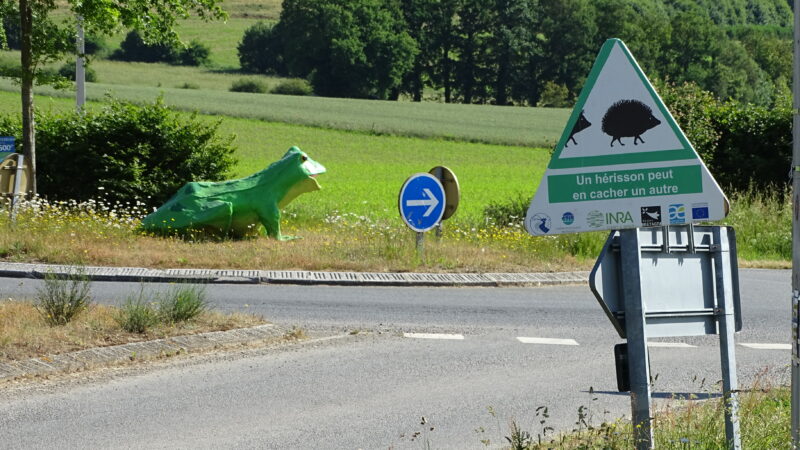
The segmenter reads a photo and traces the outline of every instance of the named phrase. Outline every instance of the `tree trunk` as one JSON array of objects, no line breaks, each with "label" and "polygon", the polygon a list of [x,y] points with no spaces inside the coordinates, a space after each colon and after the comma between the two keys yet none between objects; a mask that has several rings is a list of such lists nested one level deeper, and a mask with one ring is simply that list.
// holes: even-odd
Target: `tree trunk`
[{"label": "tree trunk", "polygon": [[449,46],[445,46],[443,50],[443,83],[445,94],[445,103],[451,103],[451,62],[449,56]]},{"label": "tree trunk", "polygon": [[33,20],[32,9],[28,0],[19,0],[20,18],[20,30],[21,64],[22,69],[21,78],[22,124],[23,130],[22,146],[26,164],[30,165],[32,174],[31,187],[33,194],[37,193],[36,174],[35,143],[35,125],[34,108],[33,87],[35,66],[33,60],[31,36],[32,36]]}]

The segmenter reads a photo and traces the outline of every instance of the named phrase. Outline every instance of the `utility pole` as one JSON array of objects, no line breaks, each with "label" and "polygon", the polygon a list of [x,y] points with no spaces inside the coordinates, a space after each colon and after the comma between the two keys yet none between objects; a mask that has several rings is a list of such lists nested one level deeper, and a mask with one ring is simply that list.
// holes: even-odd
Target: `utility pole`
[{"label": "utility pole", "polygon": [[793,209],[792,232],[792,321],[791,404],[792,440],[794,449],[800,449],[800,333],[798,329],[800,325],[800,1],[794,0],[793,85],[793,142],[792,175],[792,197]]},{"label": "utility pole", "polygon": [[85,60],[84,56],[85,52],[85,48],[83,22],[82,16],[78,15],[76,29],[77,27],[76,50],[77,55],[76,62],[75,80],[76,82],[76,109],[79,114],[83,114],[85,99]]}]

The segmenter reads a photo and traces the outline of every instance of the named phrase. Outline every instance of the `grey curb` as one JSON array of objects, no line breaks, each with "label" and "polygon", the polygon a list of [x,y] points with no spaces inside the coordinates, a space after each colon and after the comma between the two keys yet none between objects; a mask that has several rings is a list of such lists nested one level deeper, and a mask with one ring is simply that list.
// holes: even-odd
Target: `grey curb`
[{"label": "grey curb", "polygon": [[91,348],[74,352],[6,363],[0,362],[0,381],[26,376],[44,375],[85,370],[95,367],[108,366],[139,360],[146,360],[183,353],[191,353],[268,340],[282,336],[289,330],[278,326],[269,324],[243,329],[212,332],[124,344],[115,346]]},{"label": "grey curb", "polygon": [[[353,272],[251,270],[185,269],[158,269],[123,267],[97,267],[85,266],[85,273],[92,281],[163,282],[183,282],[233,284],[288,284],[311,285],[368,286],[474,286],[498,287],[507,286],[540,286],[574,284],[584,284],[588,282],[589,271],[546,273],[387,273]],[[0,262],[0,277],[42,279],[47,274],[65,275],[76,272],[75,266]]]}]

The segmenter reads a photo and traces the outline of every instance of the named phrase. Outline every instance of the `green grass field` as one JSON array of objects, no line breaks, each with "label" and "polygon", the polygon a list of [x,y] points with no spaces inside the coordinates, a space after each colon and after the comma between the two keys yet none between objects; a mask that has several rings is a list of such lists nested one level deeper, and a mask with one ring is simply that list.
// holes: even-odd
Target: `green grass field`
[{"label": "green grass field", "polygon": [[[226,134],[235,134],[239,161],[233,176],[241,177],[262,169],[282,156],[290,146],[296,145],[308,152],[311,157],[326,166],[329,172],[319,178],[324,190],[298,199],[288,210],[310,220],[320,220],[326,216],[345,212],[377,219],[397,219],[397,195],[404,180],[413,173],[426,172],[436,165],[446,165],[458,175],[462,193],[462,201],[454,218],[473,222],[482,220],[484,207],[489,203],[532,194],[541,177],[550,155],[544,149],[392,136],[383,136],[248,119],[223,117],[220,131]],[[71,109],[73,104],[69,99],[38,96],[37,103],[41,111],[61,111]],[[0,113],[16,113],[19,108],[19,96],[9,92],[0,92]],[[203,116],[203,120],[213,121],[219,118]]]}]

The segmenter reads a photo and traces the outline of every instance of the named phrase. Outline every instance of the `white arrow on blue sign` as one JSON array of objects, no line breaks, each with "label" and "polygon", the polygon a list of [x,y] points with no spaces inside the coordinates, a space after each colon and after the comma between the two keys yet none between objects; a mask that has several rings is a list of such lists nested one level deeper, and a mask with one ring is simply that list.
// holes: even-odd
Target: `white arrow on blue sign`
[{"label": "white arrow on blue sign", "polygon": [[440,181],[434,176],[428,173],[417,173],[407,179],[400,190],[399,199],[399,212],[405,223],[413,230],[419,232],[425,232],[436,226],[441,220],[444,213],[445,197],[444,189]]}]

